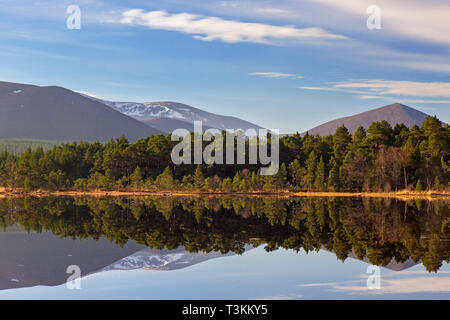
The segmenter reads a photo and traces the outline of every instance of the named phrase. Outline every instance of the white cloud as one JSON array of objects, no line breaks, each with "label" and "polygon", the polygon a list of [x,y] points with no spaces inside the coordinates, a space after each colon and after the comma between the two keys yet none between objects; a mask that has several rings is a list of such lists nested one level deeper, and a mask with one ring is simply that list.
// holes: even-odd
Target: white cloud
[{"label": "white cloud", "polygon": [[[450,104],[450,100],[433,100],[415,99],[397,99],[398,102],[403,103],[419,103],[436,104]],[[430,108],[433,109],[435,108]]]},{"label": "white cloud", "polygon": [[299,79],[303,78],[302,76],[294,74],[283,73],[275,72],[252,72],[254,73],[249,73],[250,76],[255,76],[269,78],[273,78],[284,79],[288,78],[293,79]]},{"label": "white cloud", "polygon": [[272,8],[268,7],[266,8],[256,8],[256,12],[261,14],[268,15],[283,15],[288,13],[289,12],[283,9],[277,8]]},{"label": "white cloud", "polygon": [[398,67],[404,67],[402,68],[412,69],[430,72],[428,71],[443,73],[450,73],[450,65],[447,56],[446,61],[437,61],[436,57],[431,56],[427,59],[430,61],[417,60],[407,61],[399,61],[393,60],[391,65]]},{"label": "white cloud", "polygon": [[445,44],[450,44],[450,3],[446,0],[422,1],[400,0],[377,0],[374,4],[374,0],[347,0],[343,1],[329,0],[316,0],[314,1],[346,12],[351,14],[356,18],[367,19],[368,15],[365,10],[371,5],[376,4],[381,10],[382,29],[386,30],[393,33],[408,37],[415,40],[420,39],[431,42]]},{"label": "white cloud", "polygon": [[362,80],[360,81],[352,81],[344,83],[339,83],[334,85],[334,88],[341,89],[364,89],[378,94],[379,95],[394,95],[418,97],[450,97],[450,82],[425,82],[403,81],[375,80]]},{"label": "white cloud", "polygon": [[318,87],[304,86],[300,86],[296,88],[307,90],[318,91],[339,91],[338,89],[330,87]]},{"label": "white cloud", "polygon": [[386,280],[382,281],[380,290],[369,290],[365,284],[360,286],[344,285],[346,284],[338,285],[333,285],[334,289],[351,293],[381,294],[391,293],[392,294],[397,293],[397,294],[420,293],[450,293],[450,277],[438,277],[434,278],[430,277],[424,277],[420,278],[414,278],[400,279]]},{"label": "white cloud", "polygon": [[175,31],[192,35],[194,39],[206,41],[212,41],[216,40],[230,43],[249,42],[275,45],[285,43],[289,43],[314,40],[327,40],[346,39],[346,37],[341,35],[330,33],[320,28],[315,27],[303,28],[297,28],[293,26],[278,26],[261,23],[251,23],[232,20],[227,20],[217,17],[206,17],[188,13],[171,14],[166,11],[152,11],[146,12],[141,9],[134,9],[123,12],[120,22],[123,24],[140,25],[153,29]]},{"label": "white cloud", "polygon": [[328,87],[300,86],[296,88],[307,90],[318,91],[328,91],[358,94],[358,98],[366,100],[371,99],[378,99],[389,100],[401,103],[439,104],[450,104],[450,100],[444,99],[435,99],[438,98],[450,98],[450,82],[425,82],[403,81],[375,80],[350,80],[346,82],[333,83]]},{"label": "white cloud", "polygon": [[450,293],[450,277],[444,275],[448,274],[448,271],[440,271],[438,275],[429,273],[425,271],[418,271],[403,271],[396,273],[392,273],[384,274],[381,280],[381,284],[380,289],[371,290],[367,288],[367,284],[366,283],[368,275],[365,274],[360,276],[361,280],[352,280],[340,282],[329,282],[319,283],[301,284],[300,287],[327,287],[333,291],[339,291],[346,292],[350,294],[398,294],[421,293]]},{"label": "white cloud", "polygon": [[292,300],[296,299],[301,298],[304,296],[302,295],[277,295],[273,296],[265,296],[261,297],[251,298],[248,300]]},{"label": "white cloud", "polygon": [[378,96],[368,95],[363,95],[358,98],[363,99],[385,99],[385,97]]},{"label": "white cloud", "polygon": [[238,2],[234,1],[221,1],[220,4],[220,6],[224,7],[228,7],[235,8],[239,7],[240,5]]}]

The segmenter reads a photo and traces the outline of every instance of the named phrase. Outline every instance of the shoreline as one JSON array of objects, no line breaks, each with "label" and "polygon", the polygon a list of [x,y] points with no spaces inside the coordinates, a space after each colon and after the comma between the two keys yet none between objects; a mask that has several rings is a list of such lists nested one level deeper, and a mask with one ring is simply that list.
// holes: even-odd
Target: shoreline
[{"label": "shoreline", "polygon": [[393,192],[338,192],[316,191],[302,192],[286,190],[274,191],[251,191],[243,192],[209,191],[190,191],[166,190],[118,191],[104,191],[100,190],[80,191],[54,191],[44,190],[24,191],[22,190],[10,191],[0,187],[0,198],[18,198],[31,196],[32,197],[61,197],[65,196],[76,197],[149,197],[215,197],[236,196],[259,197],[275,197],[280,198],[303,197],[349,197],[372,198],[391,198],[403,200],[450,200],[450,191],[412,191],[404,190]]}]

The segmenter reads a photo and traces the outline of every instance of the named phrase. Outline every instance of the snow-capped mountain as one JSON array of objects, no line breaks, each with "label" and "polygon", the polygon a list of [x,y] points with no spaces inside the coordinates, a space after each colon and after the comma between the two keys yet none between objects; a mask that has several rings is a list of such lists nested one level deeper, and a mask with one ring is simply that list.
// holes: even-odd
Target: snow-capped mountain
[{"label": "snow-capped mountain", "polygon": [[[146,102],[142,103],[132,102],[115,102],[96,98],[82,94],[87,97],[104,104],[122,113],[138,120],[162,131],[168,133],[172,132],[173,125],[189,128],[187,129],[193,130],[193,121],[202,121],[204,129],[211,128],[215,128],[220,130],[235,129],[239,129],[246,130],[252,128],[256,130],[263,128],[258,125],[249,122],[235,117],[219,115],[204,111],[185,104],[174,102]],[[166,121],[169,119],[173,121]]]},{"label": "snow-capped mountain", "polygon": [[[201,253],[203,252],[195,253],[191,253],[184,250],[185,249],[181,247],[175,250],[155,250],[148,248],[139,251],[131,255],[121,259],[106,267],[98,271],[99,272],[114,270],[132,270],[136,269],[155,270],[174,270],[184,268],[210,259],[235,255],[235,253],[222,254],[219,252]],[[249,250],[253,248],[252,246],[246,246],[246,250]]]},{"label": "snow-capped mountain", "polygon": [[[105,104],[122,113],[132,117],[139,120],[145,120],[151,118],[167,118],[185,120],[189,118],[184,115],[178,111],[176,107],[171,106],[170,103],[155,103],[149,104],[145,103],[125,102],[115,102],[104,100],[98,99],[94,99]],[[172,108],[169,108],[170,105]]]}]

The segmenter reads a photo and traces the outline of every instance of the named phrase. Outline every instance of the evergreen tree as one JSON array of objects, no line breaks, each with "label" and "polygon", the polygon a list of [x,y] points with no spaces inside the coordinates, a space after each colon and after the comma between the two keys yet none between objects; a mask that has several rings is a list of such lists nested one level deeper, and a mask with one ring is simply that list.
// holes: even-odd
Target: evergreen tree
[{"label": "evergreen tree", "polygon": [[194,187],[194,188],[198,190],[202,189],[205,183],[205,179],[203,174],[202,169],[200,165],[199,164],[196,168],[193,179]]},{"label": "evergreen tree", "polygon": [[324,190],[325,188],[325,179],[326,175],[325,170],[325,164],[323,160],[323,157],[320,157],[320,160],[317,166],[316,172],[315,175],[315,181],[314,185],[317,190]]},{"label": "evergreen tree", "polygon": [[333,156],[330,161],[330,167],[331,167],[328,178],[328,182],[327,186],[330,191],[338,191],[342,188],[341,187],[339,172],[339,168],[340,168],[337,162]]},{"label": "evergreen tree", "polygon": [[302,180],[302,184],[304,188],[306,188],[310,190],[313,188],[314,184],[316,168],[317,158],[316,160],[316,155],[314,151],[312,151],[309,155],[307,160],[306,163],[306,173]]},{"label": "evergreen tree", "polygon": [[169,167],[165,167],[167,168],[158,176],[157,177],[155,181],[155,184],[158,188],[163,189],[169,190],[177,187],[171,171]]},{"label": "evergreen tree", "polygon": [[422,191],[423,190],[422,185],[420,180],[420,178],[417,182],[415,189],[418,191]]},{"label": "evergreen tree", "polygon": [[136,190],[138,190],[142,188],[144,184],[144,183],[141,170],[139,166],[138,165],[130,177],[131,187]]},{"label": "evergreen tree", "polygon": [[295,187],[299,187],[301,186],[302,178],[305,174],[305,169],[301,167],[299,160],[295,159],[289,166],[289,174],[290,180],[293,186]]},{"label": "evergreen tree", "polygon": [[352,137],[349,132],[347,128],[343,125],[336,129],[336,131],[333,137],[333,151],[335,159],[339,160],[343,159],[347,152],[348,144],[352,141]]},{"label": "evergreen tree", "polygon": [[437,175],[435,178],[434,185],[433,189],[436,190],[440,190],[440,183],[439,178]]}]

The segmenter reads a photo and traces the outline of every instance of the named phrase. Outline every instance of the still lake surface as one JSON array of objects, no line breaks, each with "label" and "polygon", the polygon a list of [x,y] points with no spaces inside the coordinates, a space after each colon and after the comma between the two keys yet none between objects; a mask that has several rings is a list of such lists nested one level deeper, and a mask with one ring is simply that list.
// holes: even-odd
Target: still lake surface
[{"label": "still lake surface", "polygon": [[[0,199],[0,299],[450,299],[450,201],[403,201],[391,199],[317,198],[292,198],[288,199],[232,197],[185,198],[181,197],[149,198],[29,198]],[[66,283],[74,269],[81,272],[81,281]]]}]

